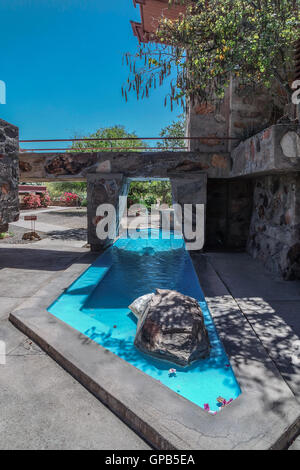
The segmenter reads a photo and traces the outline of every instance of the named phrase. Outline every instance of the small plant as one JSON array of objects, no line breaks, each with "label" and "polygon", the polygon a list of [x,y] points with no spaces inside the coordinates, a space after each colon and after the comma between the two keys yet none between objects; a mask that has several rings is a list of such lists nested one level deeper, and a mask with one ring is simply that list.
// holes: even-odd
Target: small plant
[{"label": "small plant", "polygon": [[44,207],[48,207],[52,202],[49,194],[48,191],[47,192],[42,194],[40,198],[41,200],[41,205]]},{"label": "small plant", "polygon": [[42,205],[42,204],[40,195],[37,195],[33,193],[30,193],[30,194],[24,197],[23,200],[24,205],[26,209],[36,209],[43,206]]},{"label": "small plant", "polygon": [[69,192],[65,192],[63,196],[59,200],[69,206],[75,206],[79,205],[80,201],[80,197],[78,194]]},{"label": "small plant", "polygon": [[14,233],[10,232],[1,232],[0,235],[0,240],[12,237],[14,236]]}]

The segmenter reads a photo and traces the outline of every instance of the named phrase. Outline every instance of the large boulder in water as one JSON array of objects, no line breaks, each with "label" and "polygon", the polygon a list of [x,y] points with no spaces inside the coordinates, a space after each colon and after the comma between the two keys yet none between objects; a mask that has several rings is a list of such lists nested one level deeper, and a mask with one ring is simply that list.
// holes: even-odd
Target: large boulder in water
[{"label": "large boulder in water", "polygon": [[204,322],[203,314],[198,302],[194,299],[175,291],[157,289],[155,294],[149,294],[138,299],[130,306],[131,309],[138,318],[137,330],[134,344],[141,352],[146,353],[156,358],[174,363],[184,367],[199,359],[203,359],[209,356],[210,346],[208,335]]}]

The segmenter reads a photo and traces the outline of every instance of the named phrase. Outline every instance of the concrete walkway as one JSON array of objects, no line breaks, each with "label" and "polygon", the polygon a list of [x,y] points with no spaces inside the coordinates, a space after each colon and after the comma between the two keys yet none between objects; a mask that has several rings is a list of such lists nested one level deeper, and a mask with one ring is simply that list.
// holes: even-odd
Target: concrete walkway
[{"label": "concrete walkway", "polygon": [[43,209],[27,210],[22,210],[20,211],[20,215],[21,219],[24,215],[37,215],[43,213],[61,211],[63,211],[68,209],[68,207],[64,206],[50,206],[48,207]]},{"label": "concrete walkway", "polygon": [[[0,431],[0,449],[108,449],[121,450],[148,449],[147,444],[132,431],[100,402],[17,329],[7,320],[10,312],[17,306],[33,295],[39,289],[47,284],[70,265],[80,265],[80,255],[89,251],[81,247],[83,242],[50,241],[46,239],[30,245],[0,245],[0,339],[6,343],[6,365],[0,365],[0,398],[1,408]],[[91,255],[91,262],[96,256]]]},{"label": "concrete walkway", "polygon": [[300,281],[282,281],[268,273],[259,262],[254,260],[247,253],[211,253],[206,256],[228,290],[237,303],[241,312],[246,318],[257,335],[273,361],[300,403]]},{"label": "concrete walkway", "polygon": [[300,435],[294,442],[289,449],[290,450],[296,450],[300,451]]},{"label": "concrete walkway", "polygon": [[51,232],[64,232],[69,227],[65,226],[57,225],[49,223],[40,222],[38,218],[39,214],[43,214],[51,212],[66,211],[71,208],[56,206],[58,207],[51,206],[45,209],[41,209],[30,211],[21,211],[19,220],[10,225],[13,226],[21,227],[26,229],[31,230],[32,226],[32,222],[24,220],[24,217],[33,215],[37,216],[37,220],[35,223],[35,230],[38,232],[42,232],[46,233]]}]

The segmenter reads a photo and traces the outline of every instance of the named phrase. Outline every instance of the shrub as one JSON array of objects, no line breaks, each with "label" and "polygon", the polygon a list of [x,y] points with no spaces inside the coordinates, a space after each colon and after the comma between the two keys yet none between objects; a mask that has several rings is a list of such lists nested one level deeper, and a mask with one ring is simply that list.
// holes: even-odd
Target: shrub
[{"label": "shrub", "polygon": [[87,182],[55,182],[51,183],[47,182],[45,184],[52,200],[60,200],[63,195],[67,192],[72,193],[74,193],[83,197],[86,197],[87,186]]},{"label": "shrub", "polygon": [[80,201],[80,197],[78,194],[69,192],[65,192],[63,196],[60,198],[61,202],[62,202],[69,206],[74,206],[79,205]]},{"label": "shrub", "polygon": [[40,198],[41,200],[41,205],[44,207],[48,207],[51,203],[52,202],[49,194],[48,191],[46,193],[42,194]]},{"label": "shrub", "polygon": [[30,194],[24,197],[23,200],[24,205],[26,209],[36,209],[40,207],[42,207],[41,197],[40,196],[33,193],[30,193]]}]

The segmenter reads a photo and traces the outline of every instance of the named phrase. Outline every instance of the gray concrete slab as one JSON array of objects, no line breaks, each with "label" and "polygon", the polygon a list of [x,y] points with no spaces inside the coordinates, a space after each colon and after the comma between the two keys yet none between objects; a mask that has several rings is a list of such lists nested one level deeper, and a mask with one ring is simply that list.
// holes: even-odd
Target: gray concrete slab
[{"label": "gray concrete slab", "polygon": [[12,269],[6,268],[1,270],[0,271],[0,295],[3,299],[4,297],[15,298],[20,298],[29,297],[40,287],[46,283],[51,275],[51,273],[47,272],[46,269],[44,271],[28,269]]},{"label": "gray concrete slab", "polygon": [[24,217],[26,215],[37,215],[43,213],[53,212],[58,211],[63,211],[68,209],[67,207],[63,206],[48,206],[48,207],[43,209],[27,210],[22,210],[20,211],[20,215]]},{"label": "gray concrete slab", "polygon": [[[0,340],[6,342],[6,365],[0,365],[0,396],[1,408],[0,433],[0,449],[116,449],[149,449],[148,445],[49,357],[31,340],[7,320],[10,313],[20,303],[26,301],[30,306],[31,296],[40,295],[54,295],[49,286],[51,280],[55,289],[62,289],[71,283],[96,257],[76,242],[59,242],[46,240],[26,247],[18,245],[0,246]],[[71,265],[68,274],[62,271]],[[61,277],[60,282],[56,277],[58,272]]]},{"label": "gray concrete slab", "polygon": [[19,356],[8,356],[6,366],[0,366],[0,400],[1,404],[0,437],[0,450],[25,449],[56,449],[92,449],[137,450],[150,448],[142,440],[75,380],[46,355],[21,355]]},{"label": "gray concrete slab", "polygon": [[[39,232],[44,232],[46,233],[54,231],[65,231],[67,227],[63,227],[61,226],[43,222],[40,222],[38,219],[35,223],[35,230]],[[18,221],[13,223],[12,227],[13,226],[21,227],[26,229],[31,232],[32,224],[30,221],[26,221],[21,219]]]},{"label": "gray concrete slab", "polygon": [[300,451],[300,435],[292,444],[289,449],[290,450],[296,450]]},{"label": "gray concrete slab", "polygon": [[[37,294],[30,304],[18,307],[10,316],[11,321],[29,336],[60,364],[112,409],[127,423],[156,447],[162,449],[281,449],[286,447],[300,430],[300,408],[292,392],[284,380],[234,299],[225,288],[211,267],[209,274],[210,283],[207,282],[211,297],[207,297],[207,301],[237,378],[242,388],[242,395],[218,415],[213,417],[198,407],[95,343],[66,324],[49,314],[46,310],[49,303],[49,298]],[[50,284],[51,297],[57,287]],[[198,270],[205,275],[206,271],[203,266]]]},{"label": "gray concrete slab", "polygon": [[252,258],[246,253],[209,253],[206,255],[230,292],[236,298],[241,298],[258,297],[262,298],[266,301],[299,300],[300,296],[300,281],[285,281],[278,279],[263,268],[262,264]]},{"label": "gray concrete slab", "polygon": [[16,298],[3,297],[1,298],[0,296],[0,321],[3,319],[8,318],[10,312],[17,306],[20,301]]},{"label": "gray concrete slab", "polygon": [[23,334],[10,323],[6,320],[1,320],[0,323],[0,341],[4,341],[6,346],[6,354],[8,354],[15,349],[25,341],[27,337]]},{"label": "gray concrete slab", "polygon": [[[211,253],[205,256],[217,271],[221,282],[235,299],[239,308],[257,335],[278,369],[297,398],[300,400],[300,281],[286,282],[273,277],[257,262],[244,253]],[[204,285],[210,281],[203,280]]]}]

